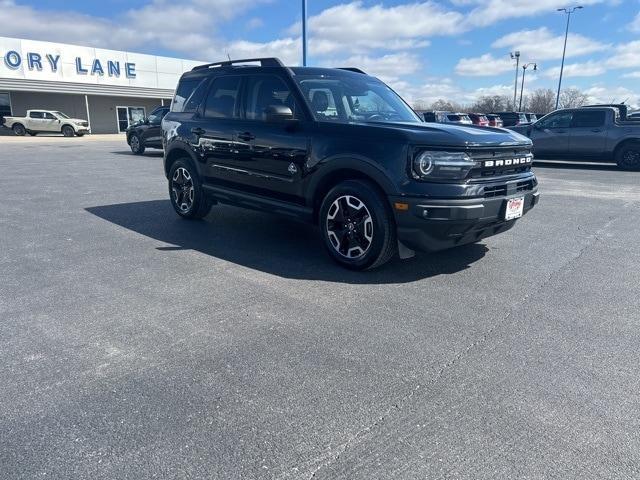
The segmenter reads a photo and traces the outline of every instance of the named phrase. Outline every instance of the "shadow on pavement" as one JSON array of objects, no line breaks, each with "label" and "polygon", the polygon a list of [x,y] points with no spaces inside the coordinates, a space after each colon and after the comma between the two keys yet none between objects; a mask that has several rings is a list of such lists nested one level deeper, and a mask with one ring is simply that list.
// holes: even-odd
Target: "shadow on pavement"
[{"label": "shadow on pavement", "polygon": [[109,152],[109,153],[121,155],[126,155],[134,157],[139,156],[146,157],[144,156],[155,157],[162,157],[163,155],[163,151],[161,150],[146,150],[143,155],[135,155],[129,150],[123,150],[121,151],[115,151]]},{"label": "shadow on pavement", "polygon": [[168,200],[147,201],[90,207],[87,211],[103,219],[168,245],[160,245],[155,249],[169,253],[181,250],[195,250],[214,257],[253,269],[287,278],[308,279],[358,284],[406,283],[438,275],[451,274],[467,269],[473,263],[484,257],[489,248],[482,244],[472,244],[433,254],[418,254],[413,259],[401,261],[396,259],[378,270],[366,272],[353,272],[336,265],[325,253],[316,227],[278,216],[260,213],[232,207],[216,205],[205,221],[191,221],[178,218]]},{"label": "shadow on pavement", "polygon": [[606,163],[602,162],[600,163],[582,162],[567,160],[542,160],[536,159],[534,163],[534,168],[539,167],[555,169],[570,169],[591,170],[614,171],[622,171],[615,163]]}]

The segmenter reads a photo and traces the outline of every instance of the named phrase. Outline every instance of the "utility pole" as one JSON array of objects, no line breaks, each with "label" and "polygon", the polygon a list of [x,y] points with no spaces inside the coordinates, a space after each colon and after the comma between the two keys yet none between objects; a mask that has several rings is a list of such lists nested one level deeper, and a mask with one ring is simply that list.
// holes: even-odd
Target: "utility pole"
[{"label": "utility pole", "polygon": [[302,0],[302,46],[303,62],[303,66],[307,66],[307,30],[306,26],[307,16],[307,0]]},{"label": "utility pole", "polygon": [[514,51],[516,52],[511,52],[510,55],[512,59],[516,59],[516,65],[514,89],[513,106],[514,111],[515,107],[517,98],[517,89],[518,77],[519,65],[520,51]]},{"label": "utility pole", "polygon": [[556,11],[567,13],[567,18],[565,35],[561,66],[558,87],[556,99],[555,109],[557,110],[559,105],[559,97],[561,89],[563,70],[565,59],[566,50],[568,34],[571,15],[574,11],[584,8],[583,6],[576,6],[568,8],[560,8]]},{"label": "utility pole", "polygon": [[523,70],[523,74],[522,78],[521,87],[520,98],[519,107],[518,111],[522,111],[523,93],[524,84],[525,80],[526,69],[530,66],[533,65],[533,70],[536,71],[537,69],[537,64],[535,63],[527,63],[522,66]]}]

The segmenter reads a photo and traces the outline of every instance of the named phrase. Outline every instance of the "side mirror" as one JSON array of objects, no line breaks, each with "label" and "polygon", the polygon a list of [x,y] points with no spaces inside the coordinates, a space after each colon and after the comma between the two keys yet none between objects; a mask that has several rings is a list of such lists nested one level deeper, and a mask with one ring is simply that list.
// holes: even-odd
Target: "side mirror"
[{"label": "side mirror", "polygon": [[294,118],[291,108],[285,105],[271,105],[266,107],[264,111],[266,122],[283,122],[289,120],[293,120]]}]

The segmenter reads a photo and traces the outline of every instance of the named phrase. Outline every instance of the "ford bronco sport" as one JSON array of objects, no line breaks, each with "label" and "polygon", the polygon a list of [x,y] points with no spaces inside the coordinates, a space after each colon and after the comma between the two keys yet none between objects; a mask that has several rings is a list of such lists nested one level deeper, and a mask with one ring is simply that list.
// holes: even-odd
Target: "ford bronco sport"
[{"label": "ford bronco sport", "polygon": [[264,58],[213,63],[196,67],[181,76],[170,111],[163,120],[164,167],[173,208],[182,218],[203,218],[217,202],[286,215],[318,224],[329,255],[344,267],[361,270],[381,266],[398,252],[403,259],[412,256],[414,250],[434,251],[474,242],[507,230],[538,202],[537,181],[532,171],[531,140],[514,132],[496,128],[425,123],[399,96],[379,80],[353,68],[286,67],[276,58]]}]

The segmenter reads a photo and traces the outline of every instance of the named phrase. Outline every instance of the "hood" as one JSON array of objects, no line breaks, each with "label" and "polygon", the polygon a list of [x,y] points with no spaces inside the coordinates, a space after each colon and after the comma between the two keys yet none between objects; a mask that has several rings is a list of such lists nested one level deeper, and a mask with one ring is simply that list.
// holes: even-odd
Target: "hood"
[{"label": "hood", "polygon": [[71,118],[67,119],[60,119],[63,120],[69,121],[75,123],[89,122],[85,119]]},{"label": "hood", "polygon": [[439,123],[414,123],[410,122],[396,123],[383,123],[369,122],[360,124],[369,127],[377,127],[386,130],[388,134],[394,132],[403,136],[411,143],[420,144],[428,144],[432,146],[471,147],[487,147],[531,145],[531,140],[521,134],[504,128],[470,125]]}]

